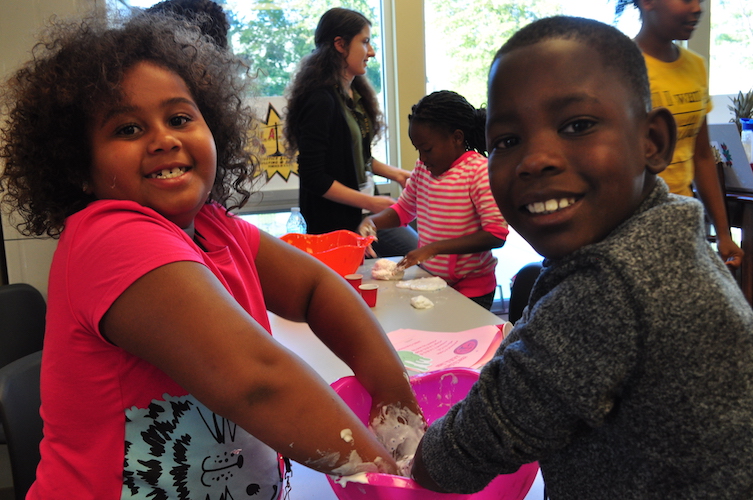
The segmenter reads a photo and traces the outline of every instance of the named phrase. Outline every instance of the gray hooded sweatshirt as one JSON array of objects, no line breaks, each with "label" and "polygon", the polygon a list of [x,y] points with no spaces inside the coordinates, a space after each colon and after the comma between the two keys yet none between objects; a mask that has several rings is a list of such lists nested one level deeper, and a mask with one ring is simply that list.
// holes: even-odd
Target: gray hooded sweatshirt
[{"label": "gray hooded sweatshirt", "polygon": [[428,430],[422,445],[423,458],[432,479],[448,490],[463,493],[479,491],[498,474],[513,472],[523,463],[539,461],[550,499],[753,499],[753,312],[727,269],[705,239],[702,206],[696,200],[669,194],[665,183],[657,178],[657,185],[635,213],[602,241],[582,248],[559,260],[548,260],[533,289],[527,309],[467,397]]}]

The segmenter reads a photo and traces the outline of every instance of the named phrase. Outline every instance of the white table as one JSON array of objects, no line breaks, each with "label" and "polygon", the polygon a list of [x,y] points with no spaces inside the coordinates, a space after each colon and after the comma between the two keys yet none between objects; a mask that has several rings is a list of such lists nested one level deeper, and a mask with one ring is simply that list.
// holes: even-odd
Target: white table
[{"label": "white table", "polygon": [[[383,328],[387,332],[403,328],[418,329],[430,331],[460,331],[483,326],[501,324],[501,319],[449,287],[435,292],[419,292],[398,288],[395,281],[379,281],[371,279],[371,270],[374,260],[368,258],[358,272],[364,275],[363,283],[375,283],[379,285],[377,304],[372,310]],[[345,376],[354,375],[349,367],[335,356],[313,333],[306,323],[295,323],[270,314],[270,318],[273,335],[277,340],[312,366],[327,383],[331,383]],[[338,500],[323,474],[297,464],[293,464],[290,500]],[[423,294],[435,304],[432,309],[416,310],[410,304],[410,297]],[[543,484],[539,475],[525,500],[543,500]],[[430,276],[426,271],[415,266],[406,270],[403,280]]]}]

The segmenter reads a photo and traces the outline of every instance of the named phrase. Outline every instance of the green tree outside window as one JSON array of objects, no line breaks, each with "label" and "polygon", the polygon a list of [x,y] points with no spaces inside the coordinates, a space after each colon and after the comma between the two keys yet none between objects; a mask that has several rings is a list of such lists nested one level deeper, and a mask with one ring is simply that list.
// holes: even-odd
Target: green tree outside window
[{"label": "green tree outside window", "polygon": [[261,0],[254,2],[239,2],[237,6],[221,3],[229,14],[231,27],[230,32],[231,43],[235,54],[245,59],[257,76],[257,95],[278,96],[283,95],[286,87],[295,73],[300,60],[314,48],[314,32],[320,16],[328,9],[334,7],[349,8],[363,13],[372,23],[372,42],[378,55],[367,67],[367,76],[378,94],[382,88],[379,40],[380,36],[379,16],[377,9],[367,0],[336,1],[332,0],[311,0],[307,1],[295,0]]}]

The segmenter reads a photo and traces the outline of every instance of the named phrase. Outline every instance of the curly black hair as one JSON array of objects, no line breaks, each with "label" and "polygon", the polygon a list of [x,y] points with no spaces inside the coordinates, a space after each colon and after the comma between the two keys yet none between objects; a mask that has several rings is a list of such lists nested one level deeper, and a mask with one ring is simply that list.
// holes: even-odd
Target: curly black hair
[{"label": "curly black hair", "polygon": [[190,22],[198,26],[201,31],[206,35],[211,37],[218,45],[224,49],[228,49],[228,43],[227,38],[230,25],[225,12],[220,5],[211,0],[165,0],[150,7],[144,11],[148,14],[170,14],[184,17]]},{"label": "curly black hair", "polygon": [[493,59],[492,66],[502,56],[516,49],[530,46],[543,41],[556,39],[575,40],[597,48],[600,60],[604,67],[619,74],[630,91],[638,109],[648,112],[652,109],[651,92],[644,58],[639,48],[631,39],[616,28],[592,19],[564,16],[554,16],[535,21],[516,32],[499,50]]},{"label": "curly black hair", "polygon": [[442,128],[449,132],[459,130],[463,132],[468,149],[476,151],[485,156],[487,152],[485,136],[486,108],[477,109],[472,105],[461,95],[453,91],[443,90],[434,92],[424,97],[412,106],[411,113],[408,117],[409,122],[419,122]]},{"label": "curly black hair", "polygon": [[139,62],[148,61],[176,73],[185,81],[214,137],[217,151],[217,175],[208,201],[216,201],[228,209],[238,208],[248,200],[253,179],[259,160],[249,146],[253,138],[253,127],[258,123],[245,99],[248,80],[245,68],[229,51],[220,49],[188,21],[156,14],[117,21],[92,18],[82,20],[52,22],[32,52],[32,59],[14,74],[0,90],[0,102],[8,120],[0,126],[0,161],[5,165],[0,180],[3,208],[20,216],[17,227],[23,234],[59,236],[67,217],[83,208],[94,199],[82,189],[90,178],[91,153],[88,132],[91,118],[104,107],[116,105],[123,97],[119,85],[125,73]]},{"label": "curly black hair", "polygon": [[[335,49],[335,38],[341,37],[348,48],[355,36],[372,23],[362,14],[353,10],[342,8],[331,8],[322,15],[315,31],[315,49],[300,62],[298,71],[291,84],[286,91],[287,103],[287,110],[283,132],[286,140],[289,152],[294,152],[297,148],[298,123],[302,105],[309,97],[311,90],[339,86],[344,64],[345,56]],[[355,77],[351,85],[361,96],[365,111],[373,126],[374,137],[378,136],[384,127],[382,116],[375,91],[365,76],[360,75]]]}]

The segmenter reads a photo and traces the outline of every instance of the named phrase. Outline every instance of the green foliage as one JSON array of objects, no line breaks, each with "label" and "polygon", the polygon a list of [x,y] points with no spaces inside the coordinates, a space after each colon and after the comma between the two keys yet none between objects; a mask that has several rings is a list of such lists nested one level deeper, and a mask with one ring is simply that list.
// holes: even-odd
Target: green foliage
[{"label": "green foliage", "polygon": [[467,4],[453,0],[425,0],[427,13],[427,40],[444,40],[447,44],[427,47],[427,58],[433,57],[432,51],[437,51],[448,60],[445,67],[463,69],[450,76],[451,87],[446,90],[455,90],[476,106],[484,105],[486,98],[486,83],[489,66],[496,52],[507,39],[519,29],[537,19],[560,13],[559,1],[549,0],[502,1],[496,0],[481,0],[474,2],[471,9]]},{"label": "green foliage", "polygon": [[711,41],[711,56],[710,67],[712,89],[724,87],[723,93],[730,93],[728,82],[728,74],[735,74],[737,78],[741,78],[741,74],[746,75],[749,80],[753,75],[753,3],[749,0],[716,0],[711,18],[711,32],[714,37]]},{"label": "green foliage", "polygon": [[[476,106],[484,105],[486,98],[486,81],[489,63],[498,48],[519,28],[537,19],[562,12],[563,0],[477,0],[471,3],[457,0],[424,0],[428,66],[443,68],[442,87],[459,92]],[[313,49],[313,34],[319,18],[330,7],[341,6],[360,11],[373,22],[372,36],[377,55],[368,67],[367,76],[378,92],[382,88],[381,47],[378,4],[375,0],[219,0],[231,17],[231,43],[235,52],[246,59],[253,72],[257,74],[257,95],[282,95],[295,72],[299,61]],[[753,67],[753,51],[743,48],[753,46],[753,1],[737,1],[718,0],[712,22],[716,36],[711,59],[721,65],[722,71]],[[722,54],[734,56],[719,60]]]},{"label": "green foliage", "polygon": [[[231,42],[235,54],[245,59],[257,77],[256,84],[257,95],[276,96],[282,95],[295,73],[300,60],[314,49],[314,32],[320,16],[328,9],[334,7],[344,7],[359,11],[372,21],[372,38],[377,50],[380,29],[377,14],[367,0],[352,0],[343,2],[332,0],[257,0],[253,2],[239,2],[245,7],[244,11],[239,7],[232,14],[228,8],[231,26],[230,33]],[[378,55],[367,67],[367,76],[378,93],[381,88],[381,66]]]}]

